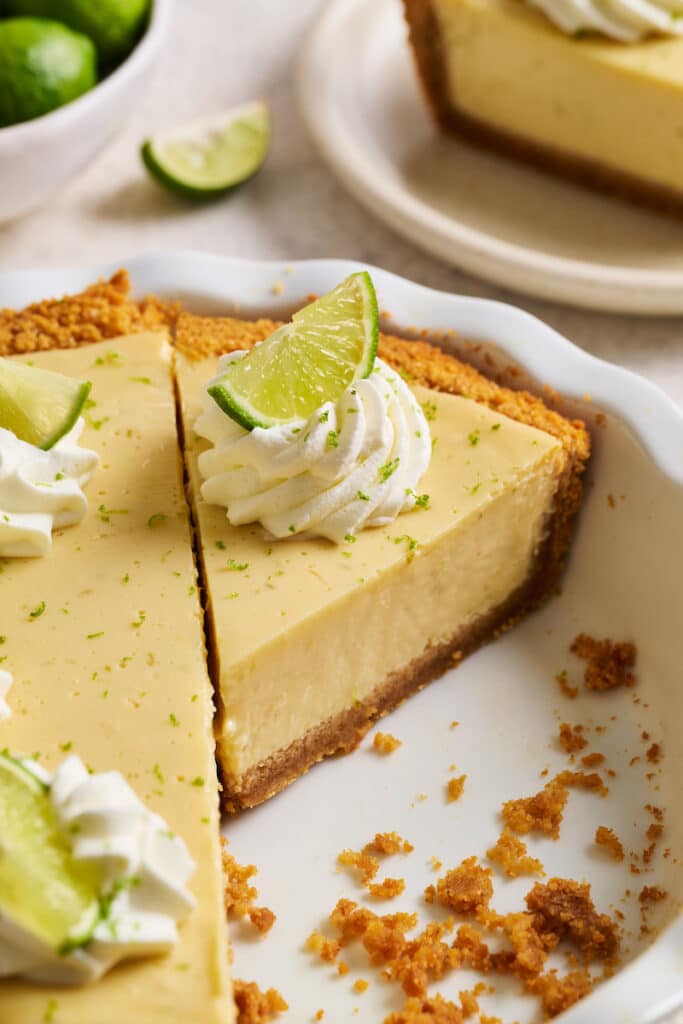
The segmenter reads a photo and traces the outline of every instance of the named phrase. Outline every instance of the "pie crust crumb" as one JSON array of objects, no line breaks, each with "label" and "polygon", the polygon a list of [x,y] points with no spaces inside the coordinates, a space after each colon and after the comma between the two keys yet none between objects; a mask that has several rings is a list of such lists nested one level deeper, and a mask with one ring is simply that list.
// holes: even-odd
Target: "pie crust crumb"
[{"label": "pie crust crumb", "polygon": [[373,748],[378,754],[387,755],[392,753],[402,745],[402,741],[396,737],[388,733],[377,732],[374,736],[373,743]]},{"label": "pie crust crumb", "polygon": [[613,829],[603,826],[599,826],[596,831],[595,836],[595,843],[603,848],[609,853],[611,857],[617,861],[624,861],[624,850],[621,842]]},{"label": "pie crust crumb", "polygon": [[501,833],[495,845],[489,848],[486,855],[489,861],[500,866],[508,878],[515,878],[521,875],[545,875],[545,871],[541,861],[528,855],[526,844],[506,828]]},{"label": "pie crust crumb", "polygon": [[229,916],[238,917],[248,916],[255,928],[263,935],[267,934],[276,920],[276,916],[269,908],[255,906],[255,901],[258,897],[258,890],[248,882],[258,871],[254,865],[241,866],[228,851],[228,841],[221,837],[224,884],[224,900],[226,912]]},{"label": "pie crust crumb", "polygon": [[449,779],[446,786],[447,798],[447,802],[451,803],[455,802],[459,799],[463,792],[467,777],[464,773],[462,776],[456,777]]},{"label": "pie crust crumb", "polygon": [[234,997],[237,1010],[237,1024],[269,1024],[279,1013],[288,1010],[288,1005],[281,995],[276,989],[271,988],[263,993],[254,982],[245,982],[235,978],[233,982]]},{"label": "pie crust crumb", "polygon": [[600,640],[596,639],[585,633],[576,636],[569,650],[587,663],[584,674],[584,683],[588,690],[603,691],[623,686],[630,687],[635,686],[636,678],[632,670],[636,664],[637,649],[634,644],[626,642],[614,642],[608,638]]}]

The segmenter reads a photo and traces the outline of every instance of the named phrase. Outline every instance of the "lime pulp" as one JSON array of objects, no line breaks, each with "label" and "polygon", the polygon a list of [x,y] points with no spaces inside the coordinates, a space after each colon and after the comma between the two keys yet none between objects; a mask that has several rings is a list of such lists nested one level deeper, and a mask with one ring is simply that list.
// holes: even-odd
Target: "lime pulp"
[{"label": "lime pulp", "polygon": [[267,153],[270,140],[270,117],[267,105],[259,100],[148,139],[142,145],[141,156],[149,172],[162,184],[174,191],[199,198],[219,195],[244,182],[259,170]]},{"label": "lime pulp", "polygon": [[0,754],[0,915],[57,951],[69,949],[87,940],[99,918],[98,877],[92,868],[75,863],[68,846],[59,830],[47,788],[20,762],[6,754]]},{"label": "lime pulp", "polygon": [[36,367],[7,358],[0,358],[0,427],[10,430],[20,439],[45,450],[50,448],[73,427],[85,404],[91,385],[55,372]]},{"label": "lime pulp", "polygon": [[336,400],[354,380],[369,376],[373,368],[378,343],[378,307],[372,280],[366,271],[350,276],[333,290],[294,314],[291,322],[285,325],[241,359],[229,365],[221,377],[209,389],[209,393],[225,413],[247,429],[269,426],[307,418],[326,402]]}]

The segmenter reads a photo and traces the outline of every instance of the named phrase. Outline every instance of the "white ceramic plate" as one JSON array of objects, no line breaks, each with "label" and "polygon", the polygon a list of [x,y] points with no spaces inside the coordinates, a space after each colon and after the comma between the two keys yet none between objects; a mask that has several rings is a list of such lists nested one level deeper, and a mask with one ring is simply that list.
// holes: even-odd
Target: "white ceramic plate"
[{"label": "white ceramic plate", "polygon": [[332,0],[309,37],[300,66],[300,100],[309,129],[324,158],[352,193],[398,232],[441,259],[501,285],[542,297],[602,310],[662,315],[683,313],[683,235],[680,221],[640,211],[620,201],[604,198],[438,134],[420,96],[399,0]]},{"label": "white ceramic plate", "polygon": [[[280,988],[291,1006],[283,1021],[304,1024],[322,1007],[332,1024],[358,1020],[378,1023],[402,1001],[394,986],[382,983],[357,950],[346,955],[352,972],[343,979],[302,950],[307,934],[320,927],[339,896],[363,900],[352,878],[336,871],[336,854],[345,847],[358,848],[378,831],[396,830],[416,846],[412,856],[387,861],[387,873],[407,878],[406,895],[379,906],[382,911],[425,909],[419,894],[436,877],[427,863],[435,855],[449,868],[471,854],[482,855],[501,830],[497,812],[503,800],[535,792],[544,784],[538,773],[567,767],[567,757],[552,743],[560,721],[605,727],[605,733],[588,732],[591,750],[601,751],[617,774],[605,799],[572,791],[559,841],[529,841],[530,852],[544,861],[548,874],[589,880],[599,909],[619,908],[627,917],[623,969],[561,1018],[569,1024],[650,1024],[683,1002],[683,921],[676,915],[683,891],[680,863],[657,857],[648,873],[638,876],[598,854],[591,841],[599,823],[614,827],[628,849],[642,850],[649,819],[642,806],[650,801],[666,809],[666,830],[660,850],[683,851],[683,820],[679,792],[683,763],[683,689],[680,684],[683,642],[679,611],[683,605],[683,415],[658,389],[630,373],[590,357],[530,315],[498,303],[434,292],[371,267],[382,308],[390,310],[396,325],[417,324],[433,331],[454,330],[478,344],[472,348],[452,337],[449,342],[478,362],[489,358],[499,367],[521,366],[517,382],[561,388],[568,405],[592,425],[595,443],[587,498],[561,595],[495,644],[491,644],[395,711],[380,727],[402,738],[403,747],[386,759],[372,753],[368,738],[354,754],[324,763],[268,803],[224,824],[235,857],[258,865],[261,900],[275,911],[279,920],[266,940],[256,941],[247,925],[232,928],[236,975]],[[345,261],[309,261],[289,265],[231,260],[191,253],[172,253],[129,262],[135,290],[180,298],[197,311],[283,312],[313,292],[325,291],[358,266]],[[575,682],[582,671],[566,648],[580,630],[638,643],[638,689],[609,695],[583,694],[573,702],[562,696],[553,677],[565,666]],[[0,274],[0,306],[19,306],[38,298],[75,290],[115,267]],[[535,1002],[521,997],[514,983],[493,976],[496,994],[481,999],[486,1012],[526,1024],[537,1020]],[[651,914],[654,934],[640,938],[637,894],[643,885],[660,884],[670,894]],[[533,880],[504,881],[496,876],[494,906],[502,911],[519,907]],[[443,795],[451,763],[468,776],[462,800],[448,806]],[[643,728],[664,747],[661,765],[629,761],[644,755]],[[458,971],[435,987],[451,998],[478,978]],[[371,979],[363,996],[351,988],[356,977]]]}]

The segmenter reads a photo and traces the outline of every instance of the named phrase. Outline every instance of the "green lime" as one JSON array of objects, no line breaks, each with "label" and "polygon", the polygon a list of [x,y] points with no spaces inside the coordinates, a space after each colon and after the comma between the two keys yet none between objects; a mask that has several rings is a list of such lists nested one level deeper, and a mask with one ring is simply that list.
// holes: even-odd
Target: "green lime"
[{"label": "green lime", "polygon": [[0,127],[27,121],[47,113],[75,99],[93,87],[97,82],[95,48],[89,39],[54,21],[35,18],[11,18],[0,22]]},{"label": "green lime", "polygon": [[56,372],[45,370],[6,358],[0,358],[0,427],[10,430],[20,439],[45,450],[54,446],[75,424],[83,408],[91,387],[90,382],[83,382]]},{"label": "green lime", "polygon": [[66,951],[86,942],[100,917],[99,879],[93,867],[77,864],[59,830],[47,787],[19,761],[2,752],[0,760],[0,916],[30,935],[58,951]]},{"label": "green lime", "polygon": [[262,101],[254,101],[229,111],[203,119],[146,140],[141,147],[141,156],[152,176],[165,186],[184,195],[201,198],[222,194],[252,177],[263,164],[270,143],[270,118],[268,108]]},{"label": "green lime", "polygon": [[149,0],[7,0],[8,12],[17,15],[52,18],[89,37],[96,46],[102,65],[110,65],[124,57],[133,47],[144,27],[149,8]]},{"label": "green lime", "polygon": [[333,290],[294,314],[291,322],[285,325],[241,359],[229,365],[218,381],[209,388],[209,393],[225,413],[247,429],[266,427],[311,416],[324,402],[336,400],[354,380],[369,376],[373,369],[378,339],[378,308],[373,284],[367,271],[350,276]]}]

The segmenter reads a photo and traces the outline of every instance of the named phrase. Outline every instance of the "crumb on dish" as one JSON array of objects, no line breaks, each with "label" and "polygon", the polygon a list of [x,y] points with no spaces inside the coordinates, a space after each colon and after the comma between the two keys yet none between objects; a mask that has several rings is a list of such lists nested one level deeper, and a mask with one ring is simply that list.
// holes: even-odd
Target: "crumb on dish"
[{"label": "crumb on dish", "polygon": [[314,930],[308,937],[305,944],[305,948],[316,955],[322,960],[328,963],[333,963],[336,959],[340,951],[340,944],[335,940],[331,940],[325,937],[321,932]]},{"label": "crumb on dish", "polygon": [[463,1024],[464,1018],[462,1009],[452,1002],[445,999],[437,993],[434,997],[409,997],[401,1009],[385,1018],[384,1024],[433,1024]]},{"label": "crumb on dish", "polygon": [[536,883],[526,897],[527,908],[534,916],[534,926],[548,949],[553,949],[561,939],[567,939],[577,946],[586,958],[606,959],[615,955],[619,947],[619,934],[615,924],[608,915],[599,913],[592,902],[590,885],[569,879],[552,878],[546,884]]},{"label": "crumb on dish", "polygon": [[369,895],[376,899],[391,899],[403,893],[406,886],[405,879],[401,878],[393,878],[387,877],[382,882],[369,884],[368,889]]},{"label": "crumb on dish", "polygon": [[568,682],[567,674],[566,670],[563,670],[557,674],[555,678],[563,694],[569,699],[577,699],[579,692],[579,688],[571,686]]},{"label": "crumb on dish", "polygon": [[653,743],[646,752],[647,760],[652,764],[658,764],[662,757],[662,746],[658,743]]},{"label": "crumb on dish", "polygon": [[397,878],[385,878],[381,883],[372,882],[381,866],[377,855],[409,854],[415,847],[395,832],[378,833],[359,851],[345,849],[337,856],[337,861],[340,865],[351,868],[359,873],[361,884],[367,888],[370,895],[377,899],[389,899],[401,894],[405,889],[405,880]]},{"label": "crumb on dish", "polygon": [[258,872],[254,865],[241,866],[228,851],[228,841],[221,837],[224,883],[224,898],[226,913],[235,917],[248,917],[256,929],[264,936],[271,929],[276,920],[276,916],[269,908],[255,906],[255,901],[258,897],[258,890],[248,882]]},{"label": "crumb on dish", "polygon": [[446,787],[446,794],[448,803],[456,802],[462,795],[467,777],[464,773],[462,776],[452,778],[448,780]]},{"label": "crumb on dish", "polygon": [[606,760],[603,754],[596,752],[591,752],[581,758],[581,763],[586,767],[593,768],[602,765]]},{"label": "crumb on dish", "polygon": [[383,833],[377,833],[373,839],[364,846],[363,851],[387,855],[400,854],[398,853],[408,854],[414,850],[414,846],[395,832],[385,832]]},{"label": "crumb on dish", "polygon": [[537,875],[544,876],[545,872],[541,861],[528,855],[526,844],[505,827],[494,845],[488,849],[486,855],[489,861],[500,866],[508,878],[515,878],[521,875]]},{"label": "crumb on dish", "polygon": [[[482,982],[470,993],[460,993],[460,1004],[432,1001],[428,995],[428,986],[457,968],[468,968],[487,974],[493,972],[515,976],[527,992],[539,996],[547,1016],[557,1015],[591,991],[594,982],[586,966],[591,960],[603,961],[607,969],[615,963],[621,937],[614,921],[607,915],[598,912],[591,899],[590,886],[567,879],[553,878],[546,884],[536,883],[526,897],[527,910],[501,915],[490,909],[487,901],[477,903],[477,926],[466,922],[457,927],[454,939],[447,941],[456,926],[453,918],[428,923],[413,939],[407,934],[417,926],[417,914],[395,913],[381,916],[349,900],[340,899],[329,917],[338,932],[341,947],[360,940],[372,965],[380,969],[384,979],[400,984],[407,998],[404,1008],[383,1022],[407,1021],[416,1024],[439,1024],[443,1021],[461,1022],[479,1010],[477,996],[490,989]],[[581,967],[560,978],[555,970],[546,971],[547,957],[564,940],[576,947],[583,958]],[[491,949],[485,940],[486,932],[504,937],[508,948]],[[419,1016],[442,1012],[448,1016]]]},{"label": "crumb on dish", "polygon": [[584,734],[585,728],[581,725],[571,725],[567,722],[562,722],[559,728],[558,742],[564,751],[569,754],[573,754],[585,748],[589,744]]},{"label": "crumb on dish", "polygon": [[402,741],[396,737],[388,733],[377,732],[374,736],[373,741],[373,749],[378,753],[384,755],[388,755],[394,752],[402,745]]},{"label": "crumb on dish", "polygon": [[450,871],[442,878],[438,879],[436,886],[430,885],[425,890],[425,901],[430,904],[437,902],[443,906],[460,914],[475,913],[480,907],[487,907],[493,894],[492,870],[481,866],[474,856],[466,859],[457,867]]},{"label": "crumb on dish", "polygon": [[564,770],[556,776],[556,781],[560,784],[568,788],[577,788],[595,792],[602,797],[607,796],[610,791],[599,774],[595,772],[587,773],[581,770],[577,771]]},{"label": "crumb on dish", "polygon": [[668,893],[659,886],[644,886],[640,893],[638,898],[640,903],[654,903],[659,902],[667,898]]},{"label": "crumb on dish", "polygon": [[636,679],[632,671],[636,662],[637,650],[634,644],[626,642],[614,642],[608,638],[600,640],[596,639],[585,633],[576,636],[569,650],[587,663],[584,674],[584,682],[587,689],[597,691],[609,690],[624,686],[631,687],[635,685]]},{"label": "crumb on dish", "polygon": [[623,846],[613,829],[605,826],[599,826],[596,831],[595,836],[595,844],[606,850],[613,859],[620,862],[624,860],[624,851]]},{"label": "crumb on dish", "polygon": [[536,832],[550,836],[555,839],[559,838],[560,825],[563,819],[564,808],[568,798],[568,791],[566,786],[555,778],[547,783],[541,791],[530,797],[513,799],[504,803],[501,811],[502,817],[507,827],[513,832],[520,834]]},{"label": "crumb on dish", "polygon": [[234,978],[233,985],[234,997],[237,1010],[237,1024],[269,1024],[278,1014],[287,1010],[288,1005],[282,996],[276,989],[271,988],[263,993],[254,982],[245,982]]}]

